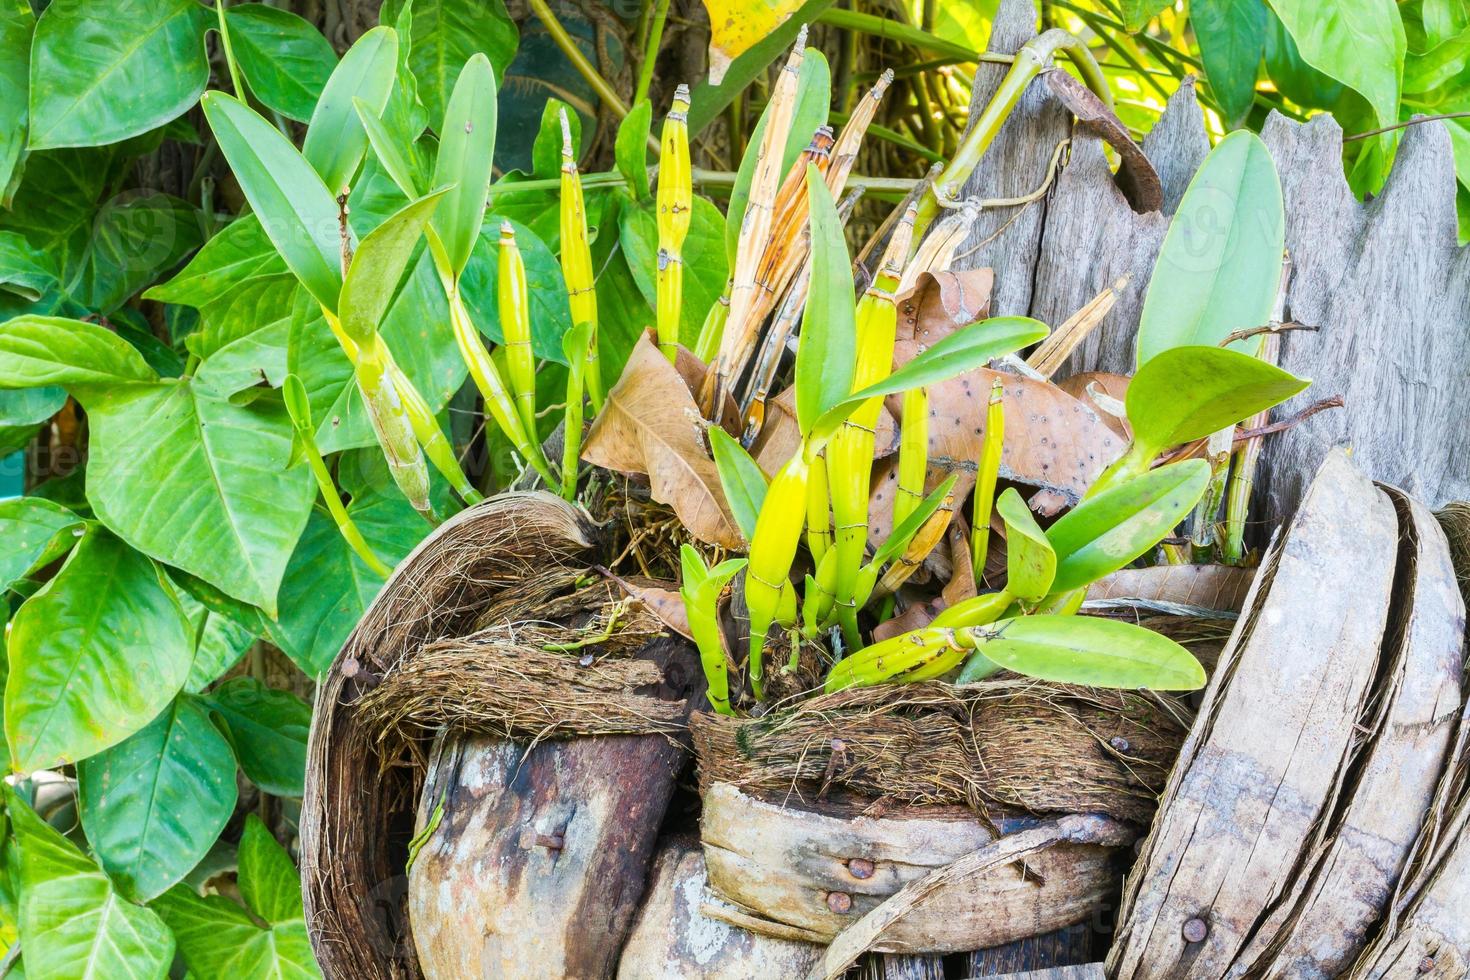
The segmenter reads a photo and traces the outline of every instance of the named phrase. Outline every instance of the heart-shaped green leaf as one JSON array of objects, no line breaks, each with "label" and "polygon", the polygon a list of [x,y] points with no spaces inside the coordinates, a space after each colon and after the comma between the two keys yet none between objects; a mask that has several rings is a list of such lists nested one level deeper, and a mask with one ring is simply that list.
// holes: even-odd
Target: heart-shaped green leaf
[{"label": "heart-shaped green leaf", "polygon": [[987,319],[956,331],[923,352],[884,379],[839,401],[822,415],[812,428],[811,442],[822,445],[849,415],[868,398],[885,396],[947,380],[1044,339],[1050,331],[1045,324],[1027,317],[1012,316]]},{"label": "heart-shaped green leaf", "polygon": [[411,7],[411,47],[409,65],[430,118],[436,120],[442,117],[456,77],[465,63],[477,53],[487,55],[500,80],[517,52],[518,34],[516,23],[509,15],[503,0],[411,0],[389,0],[381,5],[383,22],[403,23],[405,11]]},{"label": "heart-shaped green leaf", "polygon": [[311,720],[311,707],[290,692],[271,689],[252,677],[236,677],[222,684],[202,699],[220,718],[242,769],[247,777],[265,792],[278,796],[300,798],[304,789],[306,746]]},{"label": "heart-shaped green leaf", "polygon": [[341,286],[341,241],[336,200],[315,170],[275,127],[239,101],[218,92],[208,92],[202,99],[205,114],[247,200],[259,217],[264,230],[299,281],[325,307],[335,313]]},{"label": "heart-shaped green leaf", "polygon": [[1190,652],[1176,642],[1150,630],[1125,621],[1083,616],[1036,615],[997,622],[994,626],[977,630],[977,636],[989,636],[977,642],[977,651],[1007,670],[1044,680],[1095,687],[1166,690],[1196,690],[1207,680],[1203,668]]},{"label": "heart-shaped green leaf", "polygon": [[432,182],[434,186],[454,185],[433,221],[455,275],[462,273],[478,238],[484,220],[496,140],[496,82],[489,60],[482,54],[477,54],[465,64],[447,104]]},{"label": "heart-shaped green leaf", "polygon": [[1216,347],[1186,346],[1168,349],[1143,364],[1129,384],[1125,405],[1135,438],[1134,455],[1151,457],[1168,448],[1210,435],[1288,399],[1311,384],[1255,357]]},{"label": "heart-shaped green leaf", "polygon": [[241,893],[247,904],[259,917],[269,923],[284,923],[304,919],[301,877],[289,856],[258,816],[253,814],[247,819],[238,850],[239,882]]},{"label": "heart-shaped green leaf", "polygon": [[26,938],[27,976],[67,978],[166,978],[174,954],[174,938],[155,911],[130,903],[119,895],[105,873],[68,840],[39,817],[8,785],[3,794],[17,847],[9,853],[19,899],[19,929]]},{"label": "heart-shaped green leaf", "polygon": [[227,7],[226,15],[233,51],[250,90],[263,104],[289,118],[303,123],[311,118],[317,102],[337,63],[337,57],[330,43],[315,26],[294,13],[261,3],[245,3]]},{"label": "heart-shaped green leaf", "polygon": [[394,82],[398,53],[398,36],[391,28],[380,26],[365,32],[346,53],[329,78],[313,111],[302,149],[302,156],[316,172],[333,197],[350,184],[367,150],[367,136],[354,106],[354,98],[360,99],[380,115],[386,105]]},{"label": "heart-shaped green leaf", "polygon": [[57,317],[24,315],[0,324],[0,388],[19,389],[58,385],[72,389],[87,387],[103,388],[158,381],[158,376],[133,346],[99,324]]},{"label": "heart-shaped green leaf", "polygon": [[1006,525],[1007,591],[1018,600],[1028,603],[1038,602],[1051,591],[1057,564],[1057,557],[1049,540],[1039,526],[1026,503],[1014,488],[1007,488],[996,501],[996,511]]},{"label": "heart-shaped green leaf", "polygon": [[55,559],[69,550],[84,525],[82,519],[61,505],[39,497],[19,497],[0,502],[0,539],[6,543],[0,554],[0,596],[35,567]]},{"label": "heart-shaped green leaf", "polygon": [[193,636],[172,586],[153,562],[100,528],[87,533],[55,577],[21,606],[12,623],[9,644],[10,674],[6,685],[4,725],[15,766],[27,772],[85,758],[119,743],[151,722],[170,702],[188,677],[194,650]]},{"label": "heart-shaped green leaf", "polygon": [[1191,511],[1203,494],[1211,477],[1210,465],[1202,459],[1171,464],[1130,479],[1084,501],[1048,528],[1046,536],[1057,556],[1056,574],[1050,590],[1058,593],[1080,588],[1132,562],[1158,543]]},{"label": "heart-shaped green leaf", "polygon": [[[1194,176],[1170,224],[1147,291],[1138,329],[1137,362],[1140,368],[1161,352],[1184,345],[1216,346],[1233,332],[1264,325],[1269,319],[1280,284],[1285,227],[1282,192],[1274,162],[1261,138],[1246,130],[1229,134],[1214,148]],[[1256,55],[1248,60],[1251,86],[1260,57],[1258,40]]]},{"label": "heart-shaped green leaf", "polygon": [[855,297],[851,263],[845,243],[843,226],[829,189],[815,165],[807,164],[806,182],[810,213],[811,252],[809,293],[802,316],[795,370],[796,408],[798,423],[803,435],[809,435],[820,416],[851,393],[856,353]]},{"label": "heart-shaped green leaf", "polygon": [[712,426],[707,430],[712,452],[726,501],[736,522],[747,541],[751,538],[769,483],[759,465],[739,443],[719,426]]},{"label": "heart-shaped green leaf", "polygon": [[152,899],[179,881],[205,857],[232,815],[237,798],[236,765],[230,746],[204,710],[188,696],[180,696],[147,726],[124,741],[78,764],[80,814],[91,849],[121,891],[138,902]]},{"label": "heart-shaped green leaf", "polygon": [[[648,196],[650,190],[647,167],[648,141],[651,130],[652,108],[650,102],[645,99],[633,106],[628,114],[619,124],[615,142],[615,156],[617,168],[627,181],[629,189],[637,201]],[[723,241],[723,226],[719,232]]]},{"label": "heart-shaped green leaf", "polygon": [[344,281],[339,306],[340,323],[345,332],[359,344],[366,343],[377,331],[396,293],[425,227],[438,206],[453,190],[442,188],[400,209],[366,236],[356,250]]}]

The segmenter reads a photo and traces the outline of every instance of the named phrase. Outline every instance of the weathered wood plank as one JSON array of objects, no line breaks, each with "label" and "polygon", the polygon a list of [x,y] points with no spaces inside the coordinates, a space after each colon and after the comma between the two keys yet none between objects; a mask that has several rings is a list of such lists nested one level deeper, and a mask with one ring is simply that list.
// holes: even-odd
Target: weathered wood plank
[{"label": "weathered wood plank", "polygon": [[1061,968],[1085,965],[1093,961],[1093,933],[1089,923],[1078,923],[1070,926],[968,954],[968,976],[975,978],[984,977],[1001,977],[1051,971]]}]

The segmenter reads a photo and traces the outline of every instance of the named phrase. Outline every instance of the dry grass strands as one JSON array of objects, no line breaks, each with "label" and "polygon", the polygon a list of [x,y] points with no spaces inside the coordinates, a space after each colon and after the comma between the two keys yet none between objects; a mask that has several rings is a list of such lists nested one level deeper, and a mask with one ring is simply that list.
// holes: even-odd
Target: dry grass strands
[{"label": "dry grass strands", "polygon": [[352,633],[320,686],[309,748],[301,827],[301,861],[306,915],[316,955],[326,975],[371,980],[418,975],[400,902],[405,839],[395,836],[394,830],[407,827],[418,799],[412,774],[395,767],[382,772],[385,760],[399,756],[403,748],[363,721],[353,703],[385,673],[427,642],[470,632],[481,611],[502,591],[554,570],[583,566],[594,542],[594,530],[583,512],[546,493],[507,494],[465,511],[445,523],[404,560]]},{"label": "dry grass strands", "polygon": [[722,782],[780,799],[824,796],[832,788],[909,805],[963,805],[982,813],[994,808],[1035,812],[1096,812],[1139,822],[1149,820],[1188,721],[1178,703],[1150,695],[1055,686],[1022,679],[1000,679],[964,688],[938,683],[852,689],[813,697],[759,719],[736,719],[699,713],[690,720],[704,788]]}]

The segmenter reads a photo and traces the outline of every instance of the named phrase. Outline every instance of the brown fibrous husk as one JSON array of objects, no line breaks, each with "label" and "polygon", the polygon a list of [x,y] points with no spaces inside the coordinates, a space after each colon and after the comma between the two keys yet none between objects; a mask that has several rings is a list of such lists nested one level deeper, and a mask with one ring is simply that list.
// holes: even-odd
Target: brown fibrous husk
[{"label": "brown fibrous husk", "polygon": [[1160,695],[1069,687],[1022,679],[999,679],[960,688],[939,682],[854,689],[819,695],[761,718],[744,719],[697,713],[690,721],[703,786],[723,781],[753,792],[821,797],[834,787],[869,797],[912,805],[959,804],[986,814],[991,808],[1020,809],[1036,813],[1093,812],[1133,821],[1148,821],[1191,719],[1182,702]]}]

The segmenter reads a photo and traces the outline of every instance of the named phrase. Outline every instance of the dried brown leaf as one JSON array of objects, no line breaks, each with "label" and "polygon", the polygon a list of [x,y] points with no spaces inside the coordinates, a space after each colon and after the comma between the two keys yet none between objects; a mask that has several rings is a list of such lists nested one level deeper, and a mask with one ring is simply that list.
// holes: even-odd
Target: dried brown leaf
[{"label": "dried brown leaf", "polygon": [[[797,451],[801,443],[801,436],[795,413],[795,387],[787,389],[768,401],[765,422],[752,448],[754,457],[767,475],[773,476]],[[885,406],[880,408],[875,430],[875,459],[885,458],[898,451],[899,439],[897,424]]]},{"label": "dried brown leaf", "polygon": [[1092,584],[1088,589],[1087,599],[1106,599],[1127,598],[1177,603],[1224,611],[1240,612],[1256,569],[1222,565],[1160,565],[1151,567],[1120,570]]},{"label": "dried brown leaf", "polygon": [[1102,101],[1081,82],[1065,71],[1055,70],[1046,73],[1046,83],[1049,89],[1077,118],[1082,128],[1103,139],[1118,152],[1121,163],[1117,177],[1118,187],[1134,211],[1141,213],[1160,211],[1163,205],[1162,183],[1152,164],[1121,121]]},{"label": "dried brown leaf", "polygon": [[724,497],[715,463],[706,450],[702,418],[693,397],[703,366],[689,354],[677,370],[659,351],[648,333],[636,344],[618,384],[608,393],[606,403],[586,438],[582,459],[603,468],[648,476],[652,499],[671,505],[685,527],[700,541],[742,551],[746,545]]},{"label": "dried brown leaf", "polygon": [[1098,393],[1118,404],[1124,403],[1130,378],[1124,375],[1106,372],[1082,372],[1057,382],[1057,386],[1094,410],[1108,426],[1125,439],[1131,441],[1131,428],[1126,418],[1109,409],[1114,407],[1099,403],[1094,396]]},{"label": "dried brown leaf", "polygon": [[608,572],[608,576],[631,598],[645,608],[665,626],[689,640],[694,640],[683,600],[677,589],[678,583],[639,578],[629,579]]}]

